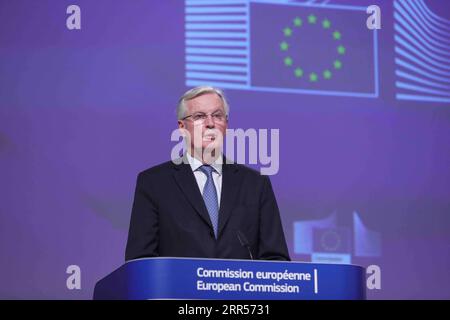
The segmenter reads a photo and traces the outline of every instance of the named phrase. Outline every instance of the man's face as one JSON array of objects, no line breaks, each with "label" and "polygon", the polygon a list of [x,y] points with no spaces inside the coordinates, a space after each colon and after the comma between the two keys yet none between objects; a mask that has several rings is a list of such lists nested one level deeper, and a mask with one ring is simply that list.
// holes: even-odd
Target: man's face
[{"label": "man's face", "polygon": [[216,93],[208,93],[199,96],[186,102],[187,112],[185,120],[178,120],[179,129],[185,129],[189,134],[191,150],[193,149],[197,152],[201,151],[202,153],[206,149],[221,147],[223,143],[223,139],[227,128],[227,118],[222,100]]}]

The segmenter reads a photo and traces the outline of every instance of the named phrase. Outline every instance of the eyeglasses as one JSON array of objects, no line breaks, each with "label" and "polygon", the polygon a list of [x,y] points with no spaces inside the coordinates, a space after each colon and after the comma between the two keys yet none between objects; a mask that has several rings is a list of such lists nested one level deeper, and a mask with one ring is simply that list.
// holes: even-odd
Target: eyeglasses
[{"label": "eyeglasses", "polygon": [[199,113],[195,113],[191,115],[185,117],[180,120],[185,120],[189,118],[191,118],[192,119],[194,123],[199,124],[203,123],[208,117],[210,115],[215,122],[224,122],[227,118],[227,117],[224,113],[220,112],[216,112],[211,114],[208,114],[200,112]]}]

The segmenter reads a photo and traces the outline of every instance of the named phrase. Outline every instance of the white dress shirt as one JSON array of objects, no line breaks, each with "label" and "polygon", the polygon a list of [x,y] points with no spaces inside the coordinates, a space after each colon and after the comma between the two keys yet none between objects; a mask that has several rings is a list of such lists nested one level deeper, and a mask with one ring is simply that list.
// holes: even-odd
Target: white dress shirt
[{"label": "white dress shirt", "polygon": [[[202,171],[198,170],[203,164],[201,161],[193,157],[187,151],[186,155],[189,163],[193,172],[201,194],[203,195],[203,190],[207,180],[207,176]],[[222,184],[222,170],[223,156],[219,156],[211,165],[215,170],[213,170],[212,175],[217,194],[218,202],[218,206],[220,209],[220,204]]]}]

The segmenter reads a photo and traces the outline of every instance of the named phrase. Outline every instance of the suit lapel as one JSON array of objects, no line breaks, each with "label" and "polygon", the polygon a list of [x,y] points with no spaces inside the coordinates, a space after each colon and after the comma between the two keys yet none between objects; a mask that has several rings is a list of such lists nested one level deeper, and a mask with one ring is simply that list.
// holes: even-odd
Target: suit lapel
[{"label": "suit lapel", "polygon": [[219,214],[219,222],[218,235],[219,237],[229,219],[233,208],[235,203],[236,198],[239,192],[242,177],[237,174],[238,166],[234,164],[226,163],[226,158],[224,158],[222,183],[222,189],[220,205]]},{"label": "suit lapel", "polygon": [[177,165],[174,164],[174,177],[177,183],[189,202],[195,210],[200,216],[210,227],[212,230],[212,224],[210,220],[209,215],[202,196],[198,187],[195,177],[189,164],[185,158],[183,158],[183,162],[181,164]]}]

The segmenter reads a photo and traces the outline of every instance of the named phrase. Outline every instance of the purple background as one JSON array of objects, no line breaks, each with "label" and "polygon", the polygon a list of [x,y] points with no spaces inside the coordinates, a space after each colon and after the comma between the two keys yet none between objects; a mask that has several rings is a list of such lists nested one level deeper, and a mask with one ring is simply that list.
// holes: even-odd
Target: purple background
[{"label": "purple background", "polygon": [[[184,1],[128,1],[0,0],[0,284],[0,299],[91,299],[95,282],[123,264],[128,226],[137,172],[167,160],[175,143],[170,141],[170,134],[176,126],[175,107],[179,96],[186,90],[184,74]],[[271,178],[278,201],[291,256],[294,260],[308,261],[293,252],[293,221],[324,218],[335,210],[343,224],[347,224],[353,211],[357,211],[368,228],[380,232],[382,239],[382,257],[354,259],[353,263],[381,265],[382,271],[382,290],[369,290],[368,296],[375,299],[450,298],[450,170],[450,105],[441,103],[407,102],[395,100],[392,2],[386,1],[358,1],[359,5],[379,4],[382,9],[383,28],[379,31],[380,57],[380,97],[376,99],[334,97],[231,90],[225,90],[231,106],[230,128],[280,128],[280,171]],[[71,4],[80,5],[82,12],[82,30],[70,32],[66,27],[66,7]],[[66,267],[72,264],[79,265],[82,272],[82,290],[66,289]],[[426,2],[435,13],[450,19],[450,5],[445,1],[432,0]],[[356,1],[330,1],[334,3],[351,3]]]}]

